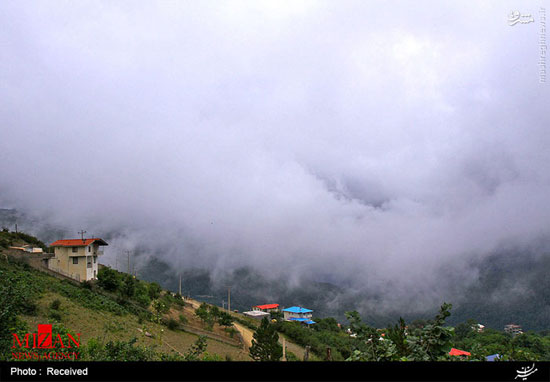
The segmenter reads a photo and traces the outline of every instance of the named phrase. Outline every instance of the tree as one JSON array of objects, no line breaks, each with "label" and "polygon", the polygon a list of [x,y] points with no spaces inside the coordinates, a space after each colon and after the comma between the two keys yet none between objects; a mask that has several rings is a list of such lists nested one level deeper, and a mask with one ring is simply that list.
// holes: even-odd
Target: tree
[{"label": "tree", "polygon": [[225,312],[220,312],[219,316],[218,317],[218,324],[222,326],[228,327],[232,325],[234,320],[232,316],[229,313]]},{"label": "tree", "polygon": [[474,319],[469,319],[465,322],[463,322],[459,324],[455,327],[455,332],[456,340],[460,341],[471,335],[475,330],[477,323]]},{"label": "tree", "polygon": [[99,270],[98,277],[98,282],[99,286],[108,291],[113,291],[117,290],[120,286],[120,280],[117,272],[109,268],[103,268]]},{"label": "tree", "polygon": [[260,326],[253,335],[252,345],[249,350],[250,356],[256,361],[279,361],[282,356],[282,347],[278,342],[278,335],[273,325],[271,325],[266,317],[264,317],[261,322]]},{"label": "tree", "polygon": [[417,329],[407,337],[407,341],[411,354],[407,359],[418,361],[431,361],[446,360],[451,347],[451,340],[454,335],[454,328],[444,326],[446,318],[450,315],[451,304],[443,303],[439,312],[434,319],[421,329]]},{"label": "tree", "polygon": [[159,297],[162,290],[161,286],[158,283],[154,282],[153,282],[148,285],[148,293],[151,300],[156,299]]},{"label": "tree", "polygon": [[336,333],[340,331],[340,326],[339,328],[338,323],[335,318],[329,317],[327,318],[321,319],[317,319],[317,324],[313,328],[317,331],[327,331],[336,332]]},{"label": "tree", "polygon": [[200,318],[203,323],[206,323],[209,317],[209,311],[208,306],[206,303],[202,303],[195,311],[195,315]]},{"label": "tree", "polygon": [[387,337],[382,339],[378,331],[363,323],[357,312],[347,312],[346,316],[350,323],[350,329],[355,334],[359,344],[364,344],[367,349],[355,349],[347,360],[354,361],[389,361],[393,360],[412,361],[441,361],[449,359],[448,353],[451,348],[451,340],[454,335],[454,328],[445,326],[445,320],[450,314],[451,304],[443,303],[435,319],[428,322],[423,327],[412,329],[409,334],[405,322],[401,317],[397,325],[387,329]]},{"label": "tree", "polygon": [[200,357],[205,351],[207,347],[207,337],[205,336],[199,336],[199,337],[184,356],[184,360],[189,361],[195,361],[200,359]]},{"label": "tree", "polygon": [[136,281],[132,275],[128,274],[124,279],[121,290],[122,294],[127,297],[132,297],[135,295],[136,287]]}]

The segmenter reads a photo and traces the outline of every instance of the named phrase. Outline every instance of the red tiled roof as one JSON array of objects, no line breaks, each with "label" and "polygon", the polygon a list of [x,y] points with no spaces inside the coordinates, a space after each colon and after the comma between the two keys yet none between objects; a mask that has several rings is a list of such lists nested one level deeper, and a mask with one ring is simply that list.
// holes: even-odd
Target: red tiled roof
[{"label": "red tiled roof", "polygon": [[279,307],[279,304],[263,304],[265,305],[260,305],[254,307],[261,309],[275,309]]},{"label": "red tiled roof", "polygon": [[99,238],[92,238],[90,239],[68,239],[58,240],[54,242],[49,246],[54,247],[76,247],[87,246],[97,241],[99,245],[108,245],[105,241]]},{"label": "red tiled roof", "polygon": [[469,356],[472,354],[470,352],[464,351],[454,348],[453,347],[449,353],[449,355],[456,356],[464,355]]}]

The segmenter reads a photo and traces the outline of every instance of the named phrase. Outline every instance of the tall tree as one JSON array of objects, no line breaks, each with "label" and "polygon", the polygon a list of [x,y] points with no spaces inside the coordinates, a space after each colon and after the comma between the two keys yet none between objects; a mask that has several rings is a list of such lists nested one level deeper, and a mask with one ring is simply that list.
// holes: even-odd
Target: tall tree
[{"label": "tall tree", "polygon": [[278,342],[279,337],[273,325],[271,325],[266,317],[264,317],[261,322],[260,326],[253,335],[252,345],[249,350],[250,356],[256,361],[278,361],[281,359],[283,351],[282,347]]}]

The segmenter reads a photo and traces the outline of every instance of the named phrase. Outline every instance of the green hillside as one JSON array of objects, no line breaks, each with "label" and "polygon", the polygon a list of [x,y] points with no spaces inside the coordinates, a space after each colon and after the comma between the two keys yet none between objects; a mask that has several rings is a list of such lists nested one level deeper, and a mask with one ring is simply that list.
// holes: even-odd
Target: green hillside
[{"label": "green hillside", "polygon": [[[115,277],[102,279],[106,289],[98,284],[73,282],[59,279],[1,254],[0,261],[0,360],[11,360],[12,333],[19,333],[21,338],[26,333],[36,332],[37,324],[53,324],[55,333],[81,333],[80,360],[250,360],[247,353],[240,345],[235,334],[225,330],[218,325],[207,329],[195,316],[193,307],[163,290],[156,283],[147,283],[117,272],[103,269]],[[14,233],[2,232],[0,238],[5,253],[6,241],[11,245],[28,243],[33,239],[16,241],[22,236]],[[109,285],[105,280],[114,283]]]}]

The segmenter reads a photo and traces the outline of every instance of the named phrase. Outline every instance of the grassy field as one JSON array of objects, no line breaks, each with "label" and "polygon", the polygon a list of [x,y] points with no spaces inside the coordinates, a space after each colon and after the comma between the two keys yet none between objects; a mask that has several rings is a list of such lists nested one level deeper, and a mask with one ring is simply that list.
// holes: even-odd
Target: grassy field
[{"label": "grassy field", "polygon": [[[7,274],[16,276],[20,283],[28,289],[27,294],[31,296],[36,308],[33,313],[19,316],[28,326],[31,331],[35,331],[38,324],[60,322],[72,333],[81,333],[82,344],[86,345],[90,339],[95,338],[106,342],[110,340],[129,340],[137,337],[137,344],[153,347],[160,352],[166,353],[177,352],[185,354],[197,339],[197,335],[179,330],[170,330],[165,326],[146,320],[141,319],[136,315],[125,310],[124,306],[120,306],[114,301],[105,296],[88,290],[78,285],[63,281],[23,265],[8,263],[0,258],[0,269]],[[217,341],[212,339],[208,339],[206,352],[221,360],[250,360],[247,353],[241,348]],[[52,303],[57,300],[59,306],[56,310],[52,309]],[[152,337],[144,336],[145,332],[151,333]],[[192,314],[188,311],[185,315],[191,318]]]},{"label": "grassy field", "polygon": [[[164,326],[151,322],[139,323],[139,319],[135,315],[129,314],[122,316],[118,316],[112,313],[93,310],[82,306],[68,298],[52,292],[47,292],[39,299],[37,312],[35,316],[22,316],[23,320],[32,328],[36,328],[37,324],[56,322],[49,317],[50,305],[55,300],[59,300],[61,304],[58,310],[61,314],[61,323],[73,333],[81,333],[81,339],[83,346],[92,338],[98,338],[106,342],[110,340],[129,340],[134,337],[138,339],[137,344],[155,347],[160,351],[167,353],[175,351],[185,353],[196,340],[198,336],[178,330],[173,331]],[[247,360],[248,356],[242,349],[213,340],[208,339],[207,353],[219,355],[224,360],[228,358],[234,360]],[[144,336],[144,331],[152,334],[155,338]],[[163,330],[161,342],[160,338],[161,330]]]}]

